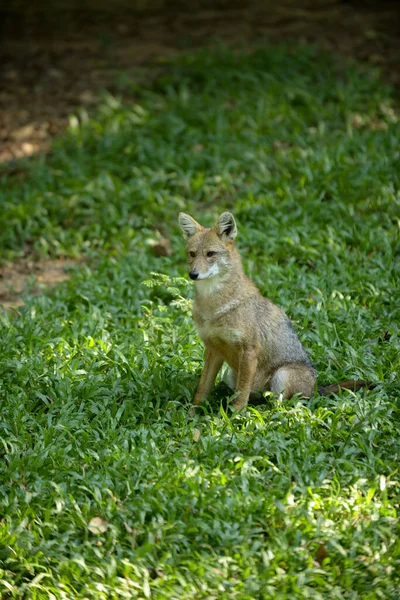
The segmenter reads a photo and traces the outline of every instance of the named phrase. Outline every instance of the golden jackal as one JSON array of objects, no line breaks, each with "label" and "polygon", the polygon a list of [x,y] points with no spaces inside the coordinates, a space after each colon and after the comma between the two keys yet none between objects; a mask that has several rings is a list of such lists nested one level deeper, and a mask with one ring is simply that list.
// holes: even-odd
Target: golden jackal
[{"label": "golden jackal", "polygon": [[230,366],[229,383],[238,394],[232,407],[239,411],[246,407],[251,390],[260,392],[268,390],[286,399],[297,393],[309,398],[313,393],[317,374],[312,366],[291,322],[284,312],[271,301],[263,297],[253,282],[244,274],[241,258],[233,243],[238,232],[232,213],[223,212],[211,229],[204,228],[186,213],[179,213],[179,223],[187,242],[187,249],[190,266],[189,276],[195,281],[195,298],[193,306],[193,316],[199,334],[205,344],[205,364],[194,399],[194,404],[200,404],[210,391],[224,361]]}]

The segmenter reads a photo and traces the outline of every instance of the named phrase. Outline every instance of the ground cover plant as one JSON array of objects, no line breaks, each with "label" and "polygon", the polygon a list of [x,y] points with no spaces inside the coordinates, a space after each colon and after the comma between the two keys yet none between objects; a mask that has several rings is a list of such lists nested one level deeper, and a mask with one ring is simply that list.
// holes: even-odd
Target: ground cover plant
[{"label": "ground cover plant", "polygon": [[[400,582],[399,503],[399,181],[399,124],[391,92],[375,74],[307,47],[264,47],[250,54],[222,50],[185,54],[164,67],[153,85],[136,87],[137,103],[127,106],[107,94],[95,114],[72,117],[70,131],[57,141],[49,157],[26,164],[26,179],[18,184],[6,176],[0,184],[2,258],[16,257],[27,247],[38,256],[81,256],[85,261],[53,293],[28,297],[18,312],[1,312],[0,363],[0,596],[6,598],[286,599],[398,599]],[[203,351],[192,324],[184,247],[175,219],[181,209],[210,224],[221,209],[233,210],[239,226],[238,242],[247,270],[265,294],[288,311],[319,372],[320,384],[358,377],[378,383],[374,390],[279,403],[271,397],[241,416],[231,413],[224,388],[217,389],[202,415],[190,418],[187,411],[202,367]],[[156,256],[150,241],[164,235],[172,244],[172,256]]]}]

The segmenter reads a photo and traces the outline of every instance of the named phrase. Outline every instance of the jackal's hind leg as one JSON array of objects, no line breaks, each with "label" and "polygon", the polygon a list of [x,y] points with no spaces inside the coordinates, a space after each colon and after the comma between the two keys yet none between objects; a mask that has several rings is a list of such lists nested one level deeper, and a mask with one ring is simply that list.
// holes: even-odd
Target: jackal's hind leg
[{"label": "jackal's hind leg", "polygon": [[[257,373],[256,373],[249,396],[249,400],[251,403],[260,404],[263,399],[263,392],[266,388],[265,381],[265,377],[257,378]],[[225,372],[222,379],[225,384],[230,387],[232,391],[236,389],[237,372],[229,366]],[[258,380],[262,381],[262,385],[261,383],[260,386]]]},{"label": "jackal's hind leg", "polygon": [[255,350],[247,350],[241,352],[239,359],[239,367],[236,382],[236,387],[235,391],[239,394],[232,406],[236,411],[240,411],[247,406],[257,367],[257,354]]}]

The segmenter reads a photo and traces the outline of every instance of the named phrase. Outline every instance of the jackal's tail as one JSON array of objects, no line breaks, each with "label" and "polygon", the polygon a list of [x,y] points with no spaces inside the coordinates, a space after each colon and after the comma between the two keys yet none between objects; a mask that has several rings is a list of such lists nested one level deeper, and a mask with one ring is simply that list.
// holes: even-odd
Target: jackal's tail
[{"label": "jackal's tail", "polygon": [[334,384],[323,386],[322,385],[318,386],[318,391],[320,395],[325,396],[329,396],[336,393],[341,389],[348,389],[355,392],[362,388],[371,389],[375,388],[378,384],[362,380],[349,380]]}]

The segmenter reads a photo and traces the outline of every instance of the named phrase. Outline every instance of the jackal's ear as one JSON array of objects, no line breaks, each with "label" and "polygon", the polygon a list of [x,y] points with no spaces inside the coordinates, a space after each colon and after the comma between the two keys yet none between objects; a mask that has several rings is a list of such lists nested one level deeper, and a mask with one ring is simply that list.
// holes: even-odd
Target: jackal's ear
[{"label": "jackal's ear", "polygon": [[228,212],[225,212],[220,215],[215,225],[215,229],[217,234],[221,239],[225,241],[230,240],[235,240],[237,233],[237,228],[235,220],[232,214]]},{"label": "jackal's ear", "polygon": [[188,240],[194,235],[202,230],[202,226],[189,215],[181,212],[179,215],[179,224],[183,233],[185,238]]}]

